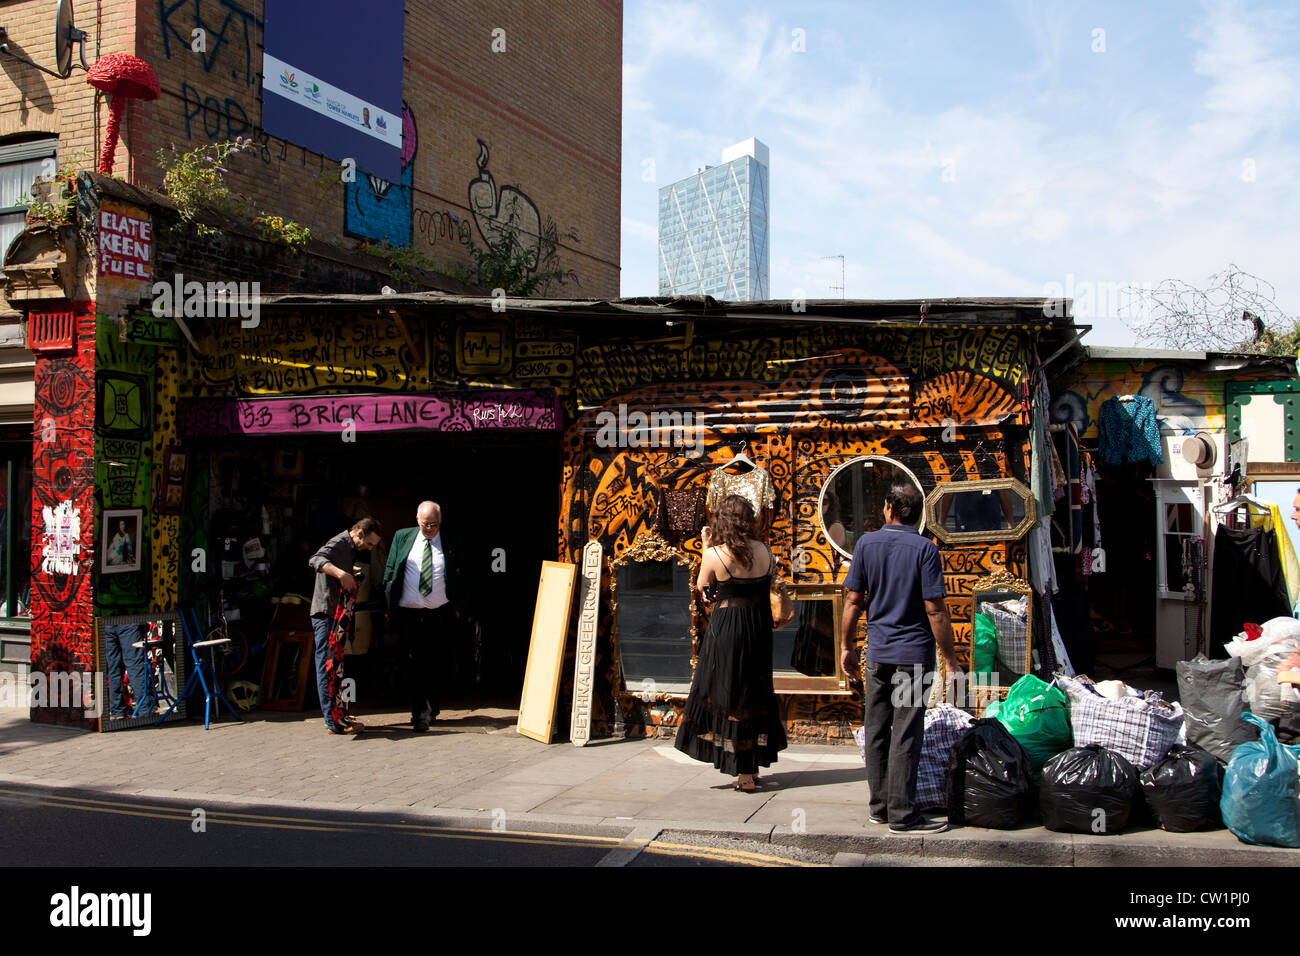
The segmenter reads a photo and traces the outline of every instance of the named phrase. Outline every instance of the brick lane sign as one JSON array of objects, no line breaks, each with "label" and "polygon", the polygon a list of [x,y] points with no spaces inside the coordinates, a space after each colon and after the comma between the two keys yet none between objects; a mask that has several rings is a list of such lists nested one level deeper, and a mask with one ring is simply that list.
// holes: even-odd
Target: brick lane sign
[{"label": "brick lane sign", "polygon": [[553,390],[515,390],[484,390],[401,395],[321,396],[226,400],[198,400],[181,403],[178,412],[180,431],[187,435],[269,435],[336,434],[349,426],[359,433],[411,430],[446,432],[494,430],[559,431],[563,425],[558,397]]}]

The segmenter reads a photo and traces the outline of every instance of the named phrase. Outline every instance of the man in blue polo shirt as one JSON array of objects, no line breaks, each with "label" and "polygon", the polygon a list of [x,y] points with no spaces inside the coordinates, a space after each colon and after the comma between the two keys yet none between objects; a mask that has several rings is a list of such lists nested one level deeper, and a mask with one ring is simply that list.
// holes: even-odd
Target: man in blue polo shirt
[{"label": "man in blue polo shirt", "polygon": [[923,741],[924,703],[934,679],[936,643],[952,676],[958,673],[951,624],[944,602],[944,587],[939,552],[934,543],[917,532],[924,502],[917,488],[901,482],[890,487],[883,509],[885,526],[858,539],[845,583],[847,594],[842,623],[843,671],[857,677],[859,669],[854,649],[858,620],[865,610],[867,617],[867,656],[864,692],[867,779],[870,791],[869,815],[872,823],[888,823],[892,832],[942,833],[948,824],[930,821],[915,809],[918,770]]}]

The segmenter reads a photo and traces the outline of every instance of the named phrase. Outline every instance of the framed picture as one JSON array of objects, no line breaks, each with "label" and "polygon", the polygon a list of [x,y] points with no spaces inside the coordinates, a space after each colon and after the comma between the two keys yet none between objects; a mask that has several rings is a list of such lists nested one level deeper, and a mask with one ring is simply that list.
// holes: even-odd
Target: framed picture
[{"label": "framed picture", "polygon": [[275,452],[273,467],[273,477],[280,478],[302,478],[305,468],[305,452],[301,449],[280,449]]},{"label": "framed picture", "polygon": [[163,478],[163,499],[159,511],[164,514],[178,515],[183,513],[186,499],[188,464],[188,452],[178,447],[172,447],[167,450],[165,460]]},{"label": "framed picture", "polygon": [[103,514],[100,550],[100,574],[125,573],[139,571],[141,567],[141,542],[143,509],[120,509],[116,510],[105,510]]}]

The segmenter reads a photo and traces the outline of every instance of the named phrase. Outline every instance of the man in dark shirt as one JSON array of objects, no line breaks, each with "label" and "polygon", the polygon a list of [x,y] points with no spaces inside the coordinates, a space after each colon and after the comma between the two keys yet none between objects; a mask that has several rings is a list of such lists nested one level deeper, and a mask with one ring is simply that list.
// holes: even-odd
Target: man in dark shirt
[{"label": "man in dark shirt", "polygon": [[380,543],[381,525],[375,518],[365,517],[357,521],[352,528],[329,539],[308,561],[316,575],[310,611],[315,640],[315,654],[318,694],[327,729],[334,734],[353,734],[360,727],[352,723],[341,727],[335,727],[330,715],[331,703],[327,665],[331,658],[329,639],[334,613],[341,593],[355,594],[359,585],[353,574],[363,571],[361,565],[369,566],[371,550]]},{"label": "man in dark shirt", "polygon": [[958,672],[950,620],[945,607],[942,569],[937,546],[916,532],[924,500],[912,484],[893,484],[885,499],[883,528],[859,537],[845,584],[847,594],[842,623],[842,666],[846,675],[859,676],[854,648],[858,621],[865,609],[867,616],[867,656],[864,692],[867,777],[870,791],[870,818],[872,823],[888,823],[892,832],[942,832],[948,825],[929,821],[915,808],[918,770],[923,740],[925,700],[934,678],[936,642],[951,676]]}]

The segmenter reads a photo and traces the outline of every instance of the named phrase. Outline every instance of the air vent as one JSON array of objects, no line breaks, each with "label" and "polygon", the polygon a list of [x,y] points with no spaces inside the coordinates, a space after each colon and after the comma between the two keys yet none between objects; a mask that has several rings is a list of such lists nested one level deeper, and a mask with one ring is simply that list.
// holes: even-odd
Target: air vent
[{"label": "air vent", "polygon": [[28,335],[29,349],[34,352],[52,352],[70,350],[75,346],[75,317],[72,311],[58,312],[30,312]]}]

